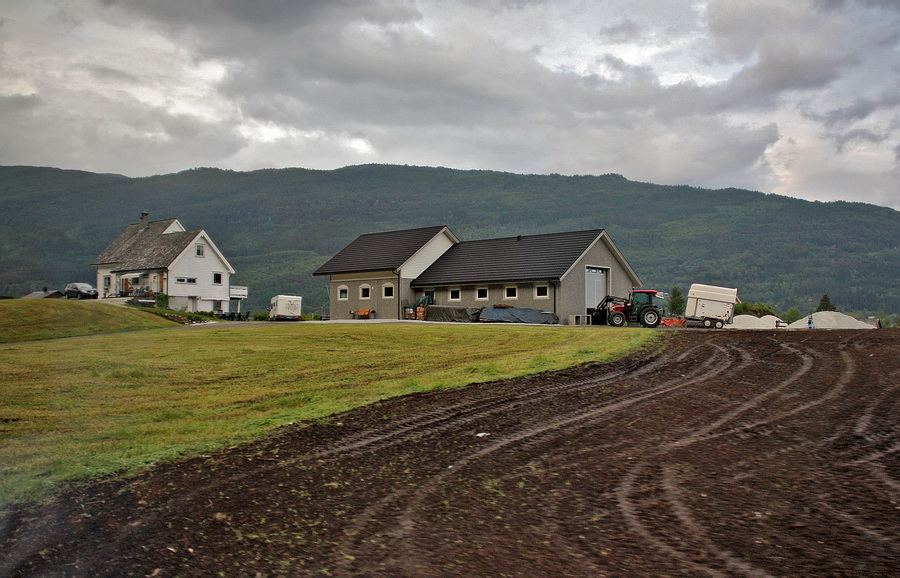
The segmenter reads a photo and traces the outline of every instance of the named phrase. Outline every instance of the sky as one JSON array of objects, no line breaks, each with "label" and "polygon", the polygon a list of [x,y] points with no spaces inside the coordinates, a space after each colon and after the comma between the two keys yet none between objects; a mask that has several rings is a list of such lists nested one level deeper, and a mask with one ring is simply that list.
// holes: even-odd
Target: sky
[{"label": "sky", "polygon": [[900,0],[35,0],[0,0],[0,165],[50,166],[139,177],[201,167],[243,170],[290,167],[329,169],[366,162],[496,170],[527,174],[620,174],[637,181],[716,188],[735,187],[822,201],[859,201],[900,209]]}]

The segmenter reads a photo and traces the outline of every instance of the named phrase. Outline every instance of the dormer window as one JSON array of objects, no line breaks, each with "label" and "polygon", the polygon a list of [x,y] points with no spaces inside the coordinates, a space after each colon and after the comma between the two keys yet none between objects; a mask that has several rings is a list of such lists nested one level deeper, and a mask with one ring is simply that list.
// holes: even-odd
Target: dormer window
[{"label": "dormer window", "polygon": [[204,252],[205,246],[202,244],[197,244],[195,247],[195,255],[198,257],[202,257],[204,256]]}]

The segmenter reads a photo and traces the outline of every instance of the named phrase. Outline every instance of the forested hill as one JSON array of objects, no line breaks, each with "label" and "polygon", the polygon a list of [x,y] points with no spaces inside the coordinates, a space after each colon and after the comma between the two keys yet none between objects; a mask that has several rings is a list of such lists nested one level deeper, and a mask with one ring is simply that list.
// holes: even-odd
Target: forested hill
[{"label": "forested hill", "polygon": [[303,294],[305,312],[326,311],[324,280],[309,273],[361,233],[446,224],[463,240],[605,227],[647,286],[665,290],[697,282],[737,287],[741,299],[809,312],[826,292],[841,310],[900,314],[900,211],[859,203],[817,203],[737,189],[716,190],[635,182],[614,174],[598,176],[531,175],[390,165],[362,165],[328,171],[288,169],[237,172],[206,168],[144,178],[34,167],[0,166],[0,295],[20,296],[43,286],[60,288],[72,280],[96,282],[91,262],[127,224],[137,222],[142,211],[149,211],[151,220],[177,218],[188,228],[204,228],[237,270],[232,283],[249,286],[252,309],[263,309],[271,294],[292,293]]}]

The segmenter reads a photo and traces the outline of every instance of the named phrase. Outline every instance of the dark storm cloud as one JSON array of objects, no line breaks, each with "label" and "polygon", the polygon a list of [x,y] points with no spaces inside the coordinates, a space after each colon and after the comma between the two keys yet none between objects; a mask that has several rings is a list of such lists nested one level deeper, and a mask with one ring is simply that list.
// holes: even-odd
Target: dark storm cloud
[{"label": "dark storm cloud", "polygon": [[[741,186],[816,198],[845,198],[835,184],[858,180],[857,190],[872,190],[872,201],[900,206],[896,188],[886,179],[897,167],[894,148],[900,104],[895,97],[900,15],[891,2],[782,0],[616,0],[606,3],[523,1],[348,0],[247,2],[238,0],[78,0],[64,4],[40,0],[8,9],[0,26],[0,57],[8,80],[0,99],[0,162],[50,164],[130,174],[149,174],[203,165],[241,169],[275,166],[333,167],[362,162],[390,162],[534,172],[591,173],[618,172],[641,180],[714,186]],[[822,171],[822,154],[829,157],[829,171]]]}]

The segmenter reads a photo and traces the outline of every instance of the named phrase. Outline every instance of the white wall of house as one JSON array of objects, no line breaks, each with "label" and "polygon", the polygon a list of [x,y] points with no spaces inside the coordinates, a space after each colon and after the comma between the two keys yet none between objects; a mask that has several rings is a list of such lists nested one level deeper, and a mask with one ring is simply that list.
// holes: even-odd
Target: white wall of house
[{"label": "white wall of house", "polygon": [[400,277],[411,280],[416,278],[430,266],[451,247],[453,246],[454,242],[446,230],[440,234],[431,239],[400,267]]},{"label": "white wall of house", "polygon": [[182,309],[186,311],[229,311],[230,299],[230,267],[206,235],[199,235],[173,262],[169,268],[166,291],[169,296],[169,304],[172,309]]},{"label": "white wall of house", "polygon": [[[118,291],[116,283],[118,278],[112,272],[112,268],[111,264],[106,266],[99,266],[97,269],[97,274],[96,287],[101,298],[106,297]],[[104,285],[104,280],[106,277],[109,281],[109,285]]]}]

